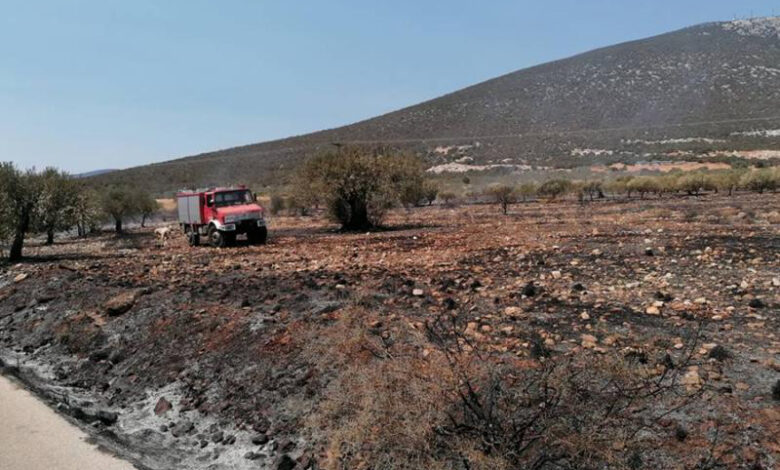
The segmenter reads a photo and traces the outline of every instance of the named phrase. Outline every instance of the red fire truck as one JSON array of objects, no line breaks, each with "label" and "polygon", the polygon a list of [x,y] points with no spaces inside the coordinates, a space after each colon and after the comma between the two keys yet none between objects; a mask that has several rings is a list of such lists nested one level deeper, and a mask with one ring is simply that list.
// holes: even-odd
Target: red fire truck
[{"label": "red fire truck", "polygon": [[212,188],[203,190],[183,191],[177,194],[178,217],[180,225],[191,246],[199,245],[202,237],[206,237],[211,246],[224,247],[235,243],[237,235],[245,234],[250,244],[264,244],[267,239],[267,229],[264,216],[264,210],[257,202],[251,191],[244,186],[226,188]]}]

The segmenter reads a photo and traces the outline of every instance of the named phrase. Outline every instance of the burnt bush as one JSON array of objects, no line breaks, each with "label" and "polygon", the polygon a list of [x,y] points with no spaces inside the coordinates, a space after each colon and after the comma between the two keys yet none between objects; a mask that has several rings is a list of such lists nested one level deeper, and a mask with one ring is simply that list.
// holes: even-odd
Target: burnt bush
[{"label": "burnt bush", "polygon": [[[321,375],[333,377],[307,423],[324,450],[321,466],[330,469],[369,469],[464,468],[468,469],[629,468],[638,461],[647,463],[649,454],[656,451],[647,440],[637,437],[640,431],[669,435],[659,421],[667,410],[680,408],[697,395],[686,393],[680,386],[678,374],[686,367],[668,368],[661,362],[637,363],[626,360],[621,354],[591,355],[563,358],[547,353],[545,360],[531,361],[481,350],[470,338],[466,326],[454,313],[447,314],[419,329],[401,321],[372,320],[365,310],[354,309],[328,328],[306,338]],[[682,357],[677,361],[684,366],[688,358]]]}]

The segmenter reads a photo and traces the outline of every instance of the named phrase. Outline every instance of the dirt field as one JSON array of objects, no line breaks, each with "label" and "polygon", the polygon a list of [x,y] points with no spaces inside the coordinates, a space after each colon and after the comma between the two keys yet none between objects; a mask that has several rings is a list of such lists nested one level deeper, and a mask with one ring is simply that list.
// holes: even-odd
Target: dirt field
[{"label": "dirt field", "polygon": [[[148,228],[118,238],[108,233],[85,240],[60,240],[53,248],[32,247],[30,261],[0,271],[0,355],[7,368],[81,420],[90,431],[114,442],[149,468],[401,468],[403,462],[434,468],[652,468],[776,468],[780,451],[780,194],[740,194],[734,197],[670,198],[630,202],[517,204],[505,218],[495,206],[436,207],[392,212],[385,231],[344,235],[320,218],[273,218],[269,245],[228,248],[188,247],[182,235],[159,247]],[[513,402],[517,408],[559,410],[534,417],[521,435],[504,432],[518,421],[502,417]],[[522,389],[533,399],[520,401],[517,383],[535,383]],[[516,392],[489,395],[488,383]],[[548,373],[540,393],[536,374]],[[472,378],[481,385],[461,394]]]}]

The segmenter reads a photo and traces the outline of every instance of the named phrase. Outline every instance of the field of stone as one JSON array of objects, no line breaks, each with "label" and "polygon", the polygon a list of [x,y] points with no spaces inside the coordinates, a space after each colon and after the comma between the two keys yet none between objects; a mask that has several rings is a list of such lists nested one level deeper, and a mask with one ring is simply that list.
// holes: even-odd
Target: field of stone
[{"label": "field of stone", "polygon": [[569,202],[515,204],[504,217],[494,205],[433,207],[392,211],[383,231],[343,234],[321,217],[272,217],[268,246],[189,247],[181,233],[161,246],[149,229],[136,229],[121,237],[106,233],[84,239],[62,239],[52,247],[32,244],[24,264],[0,266],[0,364],[108,445],[144,468],[328,468],[337,469],[400,468],[776,468],[780,459],[780,194],[740,194],[578,204]]}]

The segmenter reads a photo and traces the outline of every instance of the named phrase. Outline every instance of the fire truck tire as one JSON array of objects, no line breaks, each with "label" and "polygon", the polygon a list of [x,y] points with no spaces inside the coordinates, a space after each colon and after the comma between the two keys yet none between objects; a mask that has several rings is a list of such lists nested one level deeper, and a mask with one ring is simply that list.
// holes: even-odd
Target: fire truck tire
[{"label": "fire truck tire", "polygon": [[266,227],[260,227],[248,233],[247,237],[250,244],[259,244],[261,245],[266,244],[268,232]]},{"label": "fire truck tire", "polygon": [[210,244],[215,247],[226,247],[227,245],[225,237],[225,234],[220,231],[215,227],[211,226],[208,232],[208,236]]}]

